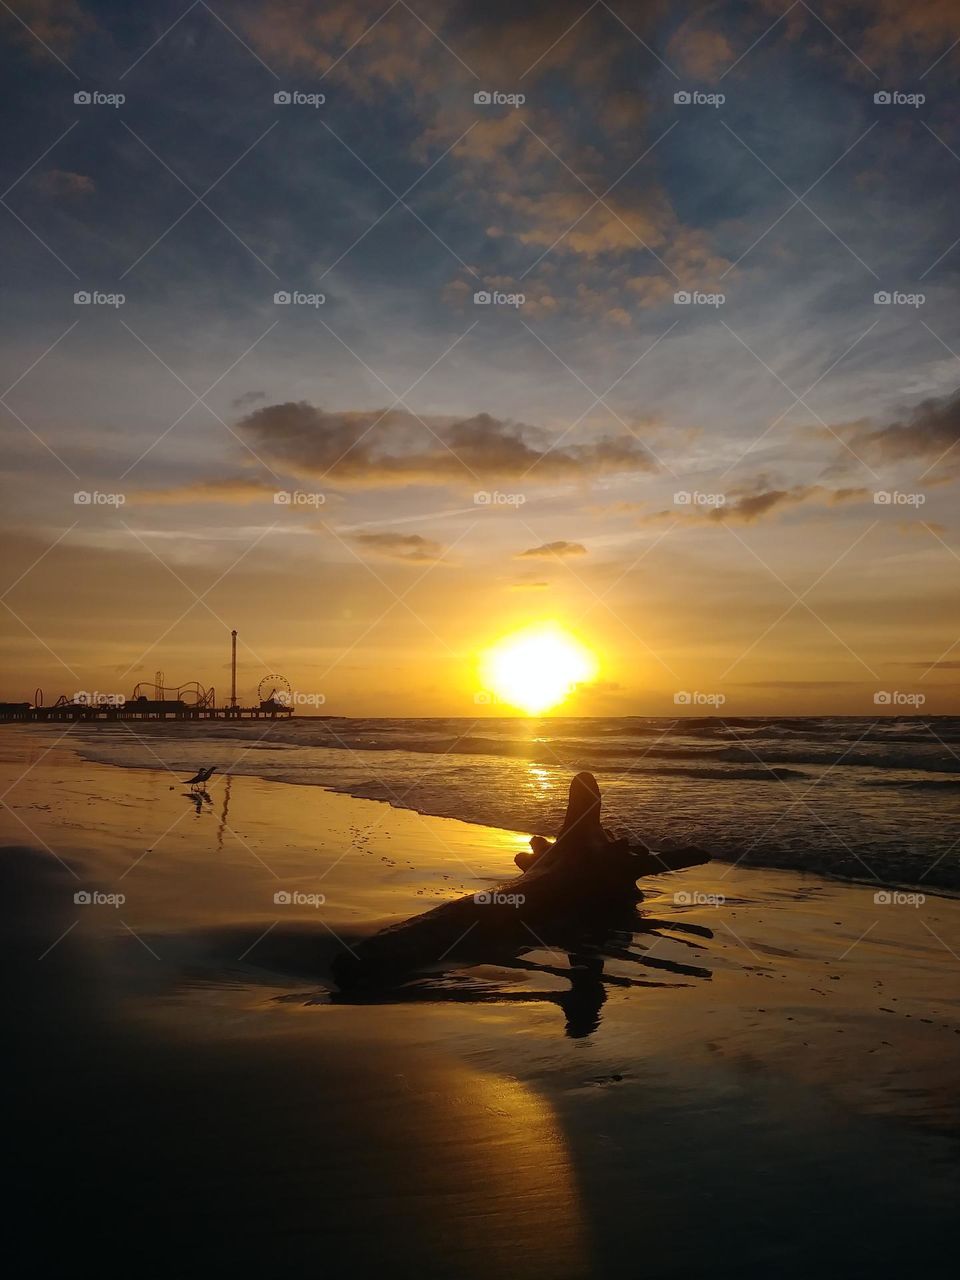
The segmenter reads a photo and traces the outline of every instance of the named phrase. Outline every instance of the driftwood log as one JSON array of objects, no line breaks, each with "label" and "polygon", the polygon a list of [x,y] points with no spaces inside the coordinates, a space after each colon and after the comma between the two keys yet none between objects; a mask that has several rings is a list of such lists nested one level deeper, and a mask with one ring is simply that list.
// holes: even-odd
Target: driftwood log
[{"label": "driftwood log", "polygon": [[591,923],[642,898],[636,880],[709,862],[710,855],[696,847],[672,848],[656,852],[622,839],[615,839],[601,827],[601,792],[593,775],[581,772],[572,780],[566,817],[553,844],[539,835],[531,838],[531,853],[517,855],[522,874],[491,889],[468,895],[386,928],[347,951],[334,963],[334,976],[342,988],[366,981],[400,976],[414,968],[432,965],[449,955],[455,959],[502,951],[517,946],[536,946],[541,934],[560,924]]}]

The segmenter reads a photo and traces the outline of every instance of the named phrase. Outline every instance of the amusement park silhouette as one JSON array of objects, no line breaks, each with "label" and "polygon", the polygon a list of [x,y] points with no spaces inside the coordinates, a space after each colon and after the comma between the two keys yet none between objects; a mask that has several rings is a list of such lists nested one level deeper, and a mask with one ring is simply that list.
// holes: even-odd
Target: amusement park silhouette
[{"label": "amusement park silhouette", "polygon": [[70,695],[62,694],[49,706],[45,705],[43,689],[37,688],[32,702],[0,702],[0,721],[62,722],[67,721],[168,720],[178,721],[289,718],[293,715],[294,694],[287,679],[279,673],[269,673],[258,682],[256,700],[250,705],[243,705],[237,699],[236,662],[237,631],[231,632],[231,693],[226,703],[218,703],[215,686],[205,687],[196,680],[177,685],[168,685],[163,670],[157,670],[153,682],[141,681],[136,684],[129,699],[122,694],[80,690]]}]

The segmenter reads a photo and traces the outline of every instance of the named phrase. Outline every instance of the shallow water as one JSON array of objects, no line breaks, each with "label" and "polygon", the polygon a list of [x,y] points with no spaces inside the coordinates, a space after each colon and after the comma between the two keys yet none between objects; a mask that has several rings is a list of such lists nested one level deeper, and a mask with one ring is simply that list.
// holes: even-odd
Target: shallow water
[{"label": "shallow water", "polygon": [[[157,768],[158,762],[186,769],[215,762],[221,770],[328,788],[423,812],[529,832],[555,830],[563,811],[570,775],[585,768],[601,781],[609,823],[653,844],[665,835],[693,841],[726,858],[752,865],[804,869],[852,879],[960,889],[960,719],[950,717],[702,719],[673,720],[639,717],[611,719],[358,720],[306,718],[268,724],[150,724],[76,727],[69,736],[90,759],[133,767]],[[31,732],[54,736],[63,732],[53,726]]]}]

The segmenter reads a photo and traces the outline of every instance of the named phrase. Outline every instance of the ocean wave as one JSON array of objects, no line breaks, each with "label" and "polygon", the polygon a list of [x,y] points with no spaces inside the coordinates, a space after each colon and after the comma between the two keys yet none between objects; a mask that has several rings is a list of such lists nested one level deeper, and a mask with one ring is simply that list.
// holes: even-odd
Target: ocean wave
[{"label": "ocean wave", "polygon": [[[70,735],[88,759],[155,770],[159,760],[175,771],[215,764],[220,772],[250,774],[269,780],[327,788],[427,813],[530,833],[555,831],[562,817],[570,775],[589,768],[600,780],[610,821],[651,844],[668,835],[710,848],[720,857],[853,879],[869,878],[960,889],[960,761],[939,742],[904,743],[902,729],[878,737],[870,722],[832,722],[836,731],[825,735],[822,721],[803,739],[765,737],[744,743],[669,733],[648,743],[637,735],[623,739],[623,721],[558,721],[551,739],[545,723],[485,722],[480,733],[473,721],[334,721],[264,725],[143,724],[134,739],[122,726],[82,726]],[[958,723],[937,724],[937,736],[948,742]],[[650,720],[639,727],[659,731],[662,723]]]},{"label": "ocean wave", "polygon": [[960,792],[960,778],[939,779],[935,778],[911,779],[887,778],[867,779],[863,785],[878,788],[894,788],[910,790],[927,790],[945,792]]},{"label": "ocean wave", "polygon": [[[792,732],[797,721],[762,722],[764,736],[732,741],[730,736],[710,738],[671,729],[673,722],[651,720],[638,727],[618,720],[597,722],[558,720],[551,733],[543,732],[546,722],[536,722],[537,731],[531,732],[523,721],[486,721],[482,732],[475,732],[477,721],[357,721],[306,718],[269,724],[231,725],[218,723],[191,725],[189,732],[210,740],[235,741],[244,752],[302,749],[380,753],[396,752],[454,757],[471,756],[521,760],[576,769],[637,768],[647,761],[653,769],[664,761],[711,768],[728,765],[765,769],[803,767],[847,774],[854,770],[960,774],[960,721],[953,717],[925,734],[914,727],[908,734],[861,721],[810,721],[804,738]],[[137,728],[140,737],[182,739],[187,729],[180,723],[147,722]],[[101,725],[87,730],[97,742],[108,742],[118,726]],[[771,728],[789,729],[789,737],[771,736]],[[693,728],[708,722],[693,720]]]}]

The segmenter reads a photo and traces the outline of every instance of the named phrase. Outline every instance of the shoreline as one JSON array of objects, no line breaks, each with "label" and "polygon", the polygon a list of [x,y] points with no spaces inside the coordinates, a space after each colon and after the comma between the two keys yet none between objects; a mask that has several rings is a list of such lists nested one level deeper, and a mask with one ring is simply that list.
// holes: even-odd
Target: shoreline
[{"label": "shoreline", "polygon": [[[255,777],[267,782],[295,788],[315,788],[331,795],[343,795],[366,803],[383,804],[398,812],[412,812],[423,818],[459,822],[485,830],[497,830],[513,836],[522,836],[524,848],[531,829],[518,821],[516,825],[491,823],[480,817],[447,814],[410,802],[404,803],[407,795],[399,796],[358,794],[357,787],[265,774],[254,767],[232,777]],[[876,891],[888,890],[920,893],[930,897],[960,899],[960,885],[931,883],[921,878],[917,879],[885,873],[883,866],[869,868],[873,878],[855,875],[849,871],[836,872],[824,866],[803,867],[784,859],[779,861],[749,862],[743,864],[751,870],[783,871],[830,881],[837,884],[871,887]],[[110,768],[151,773],[163,769],[176,773],[152,748],[131,732],[131,736],[143,745],[153,759],[146,763],[98,759],[95,747],[88,744],[69,744],[68,748],[81,759]],[[245,743],[241,757],[260,746],[262,750],[302,750],[296,744],[268,741],[262,737],[249,744],[242,735],[236,738],[220,734],[215,741]],[[740,865],[743,855],[715,847],[710,850],[714,861],[731,866]],[[196,760],[192,759],[183,764],[183,771],[195,769]],[[16,731],[29,733],[37,727],[16,725]],[[70,733],[69,727],[57,741],[68,742]],[[199,745],[196,737],[185,740],[195,749]],[[172,735],[160,735],[159,740],[165,742],[175,740]],[[0,727],[0,742],[11,732]],[[335,717],[303,717],[300,719],[331,719]],[[317,750],[337,749],[321,747],[310,747]],[[209,759],[208,753],[203,753],[203,760]],[[38,741],[43,741],[42,735],[36,735]],[[384,747],[384,751],[397,749]],[[655,779],[657,774],[647,775]]]}]

